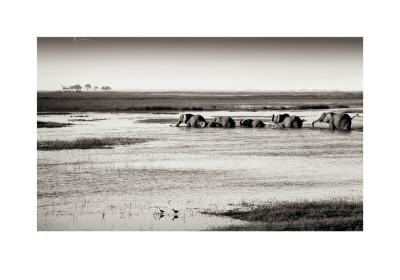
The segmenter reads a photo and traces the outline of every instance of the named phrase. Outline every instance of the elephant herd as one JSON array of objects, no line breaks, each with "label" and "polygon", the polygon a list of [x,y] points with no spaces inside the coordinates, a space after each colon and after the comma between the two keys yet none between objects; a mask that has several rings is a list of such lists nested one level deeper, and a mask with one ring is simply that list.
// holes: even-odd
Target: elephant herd
[{"label": "elephant herd", "polygon": [[[207,121],[202,115],[182,114],[178,122],[175,126],[178,126],[184,122],[188,127],[223,127],[232,128],[236,126],[235,121],[230,117],[217,117],[210,121]],[[311,123],[314,128],[314,123],[318,122],[329,123],[329,129],[333,130],[338,129],[350,130],[352,119],[359,115],[357,114],[351,118],[347,113],[339,113],[327,112],[329,113],[324,113],[316,120]],[[301,119],[297,116],[291,116],[287,114],[272,115],[272,122],[276,125],[283,128],[302,128],[302,125],[305,120]],[[245,119],[247,120],[240,120],[239,125],[242,127],[249,127],[247,128],[257,127],[261,128],[266,126],[262,120]]]}]

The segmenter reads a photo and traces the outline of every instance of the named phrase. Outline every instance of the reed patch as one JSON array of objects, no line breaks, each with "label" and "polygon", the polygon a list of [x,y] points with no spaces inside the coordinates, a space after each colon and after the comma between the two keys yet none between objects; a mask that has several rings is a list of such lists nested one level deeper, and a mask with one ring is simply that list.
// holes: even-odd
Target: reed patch
[{"label": "reed patch", "polygon": [[118,145],[130,145],[142,143],[152,140],[151,139],[139,138],[128,138],[116,137],[114,138],[80,138],[73,140],[45,140],[37,142],[37,150],[46,151],[58,150],[79,149],[110,149]]},{"label": "reed patch", "polygon": [[228,217],[248,222],[246,225],[236,225],[212,228],[211,230],[224,231],[363,231],[363,201],[350,201],[342,199],[332,199],[330,200],[307,201],[287,202],[272,202],[264,204],[254,204],[250,203],[238,205],[235,209],[226,211],[204,211],[203,214],[205,214]]}]

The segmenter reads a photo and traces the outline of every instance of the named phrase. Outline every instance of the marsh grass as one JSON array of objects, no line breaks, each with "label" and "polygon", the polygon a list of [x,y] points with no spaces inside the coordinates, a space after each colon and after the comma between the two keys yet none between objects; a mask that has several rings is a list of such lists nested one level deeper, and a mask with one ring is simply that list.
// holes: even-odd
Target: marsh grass
[{"label": "marsh grass", "polygon": [[108,149],[112,148],[117,145],[129,145],[141,143],[148,141],[152,139],[134,138],[127,138],[118,137],[114,138],[80,138],[73,140],[55,140],[37,141],[37,150],[48,151],[55,150],[78,149]]},{"label": "marsh grass", "polygon": [[343,110],[339,112],[341,113],[345,113],[349,114],[358,113],[363,113],[363,109],[361,108],[355,108],[357,109]]},{"label": "marsh grass", "polygon": [[265,110],[315,110],[332,109],[336,109],[349,108],[349,106],[345,105],[328,105],[318,104],[314,104],[312,105],[308,105],[288,106],[267,106],[262,108]]},{"label": "marsh grass", "polygon": [[69,115],[72,113],[66,112],[37,112],[37,115]]},{"label": "marsh grass", "polygon": [[138,123],[147,123],[162,124],[177,123],[178,119],[179,118],[171,118],[157,119],[153,118],[155,119],[145,119],[137,120]]},{"label": "marsh grass", "polygon": [[240,208],[240,206],[250,206],[242,203],[235,209],[221,212],[215,211],[206,211],[202,213],[205,214],[228,217],[248,222],[246,225],[235,225],[223,227],[212,228],[211,230],[224,231],[363,231],[363,203],[359,201],[353,201],[334,199],[332,200],[311,201],[289,202],[277,202],[260,205],[251,204],[251,210]]},{"label": "marsh grass", "polygon": [[73,125],[73,124],[66,123],[50,122],[37,121],[37,128],[52,128],[67,127]]},{"label": "marsh grass", "polygon": [[331,108],[362,107],[363,101],[363,92],[244,92],[136,92],[114,92],[81,93],[37,92],[37,112],[135,112],[150,111],[155,112],[160,111],[203,111],[226,110],[262,110],[263,108],[268,110],[298,108],[306,106],[308,108]]},{"label": "marsh grass", "polygon": [[88,122],[95,121],[108,120],[104,118],[103,119],[97,118],[96,118],[94,119],[71,119],[68,121],[75,122]]}]

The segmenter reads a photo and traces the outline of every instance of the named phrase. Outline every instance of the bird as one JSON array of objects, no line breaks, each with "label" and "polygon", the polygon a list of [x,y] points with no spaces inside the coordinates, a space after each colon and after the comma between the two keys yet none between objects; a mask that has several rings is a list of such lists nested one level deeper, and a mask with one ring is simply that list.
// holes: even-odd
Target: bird
[{"label": "bird", "polygon": [[174,220],[179,218],[179,216],[175,215],[174,216],[172,219],[174,222]]},{"label": "bird", "polygon": [[159,208],[158,208],[160,212],[160,213],[164,213],[165,211]]},{"label": "bird", "polygon": [[178,210],[172,209],[174,213],[178,213],[180,211]]}]

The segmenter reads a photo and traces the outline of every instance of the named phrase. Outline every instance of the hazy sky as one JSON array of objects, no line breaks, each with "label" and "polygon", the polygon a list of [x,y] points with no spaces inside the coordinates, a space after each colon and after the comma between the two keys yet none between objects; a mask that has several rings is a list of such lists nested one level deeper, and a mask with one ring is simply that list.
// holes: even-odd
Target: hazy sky
[{"label": "hazy sky", "polygon": [[108,85],[115,89],[198,89],[202,90],[213,89],[242,90],[320,90],[362,90],[363,60],[363,38],[92,38],[85,40],[70,38],[38,38],[38,90],[46,90],[61,89],[61,85],[86,84],[101,86]]}]

